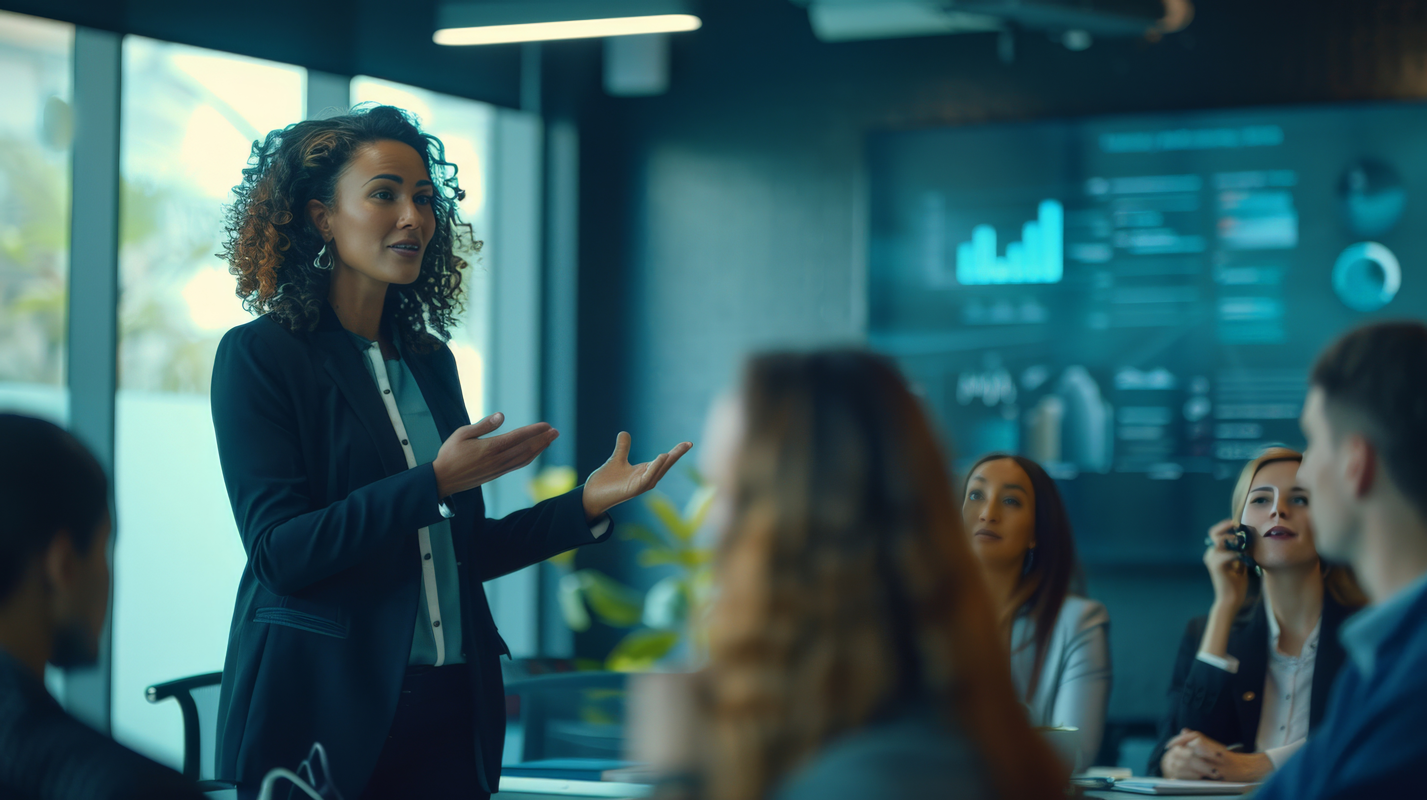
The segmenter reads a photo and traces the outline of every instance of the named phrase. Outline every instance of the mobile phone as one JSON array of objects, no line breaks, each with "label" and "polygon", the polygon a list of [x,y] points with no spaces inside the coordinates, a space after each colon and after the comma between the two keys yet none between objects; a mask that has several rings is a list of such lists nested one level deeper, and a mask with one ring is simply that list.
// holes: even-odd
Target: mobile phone
[{"label": "mobile phone", "polygon": [[1240,524],[1230,530],[1231,536],[1224,541],[1225,549],[1239,553],[1239,560],[1251,569],[1257,566],[1250,552],[1254,530],[1248,526]]}]

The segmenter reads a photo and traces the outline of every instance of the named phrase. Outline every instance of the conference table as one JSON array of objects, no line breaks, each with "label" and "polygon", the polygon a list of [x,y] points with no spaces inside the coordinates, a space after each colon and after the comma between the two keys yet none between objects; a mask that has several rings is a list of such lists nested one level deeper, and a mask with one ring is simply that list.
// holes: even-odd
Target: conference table
[{"label": "conference table", "polygon": [[[644,784],[520,777],[502,777],[501,782],[501,791],[493,796],[493,800],[582,800],[586,798],[606,800],[627,800],[650,797],[653,787]],[[1127,800],[1131,798],[1148,796],[1110,790],[1088,790],[1079,796],[1099,800]],[[1202,800],[1203,796],[1172,795],[1156,795],[1167,800],[1187,800],[1191,797]]]}]

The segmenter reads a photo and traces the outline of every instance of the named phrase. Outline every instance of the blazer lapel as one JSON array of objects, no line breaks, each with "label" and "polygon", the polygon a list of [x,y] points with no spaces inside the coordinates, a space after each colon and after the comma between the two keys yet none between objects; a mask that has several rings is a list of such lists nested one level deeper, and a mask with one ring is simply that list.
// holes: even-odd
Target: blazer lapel
[{"label": "blazer lapel", "polygon": [[405,458],[390,419],[367,368],[361,361],[362,357],[330,307],[324,303],[318,329],[312,333],[312,341],[321,354],[323,365],[373,440],[384,468],[388,475],[398,474],[407,468]]},{"label": "blazer lapel", "polygon": [[1267,654],[1269,629],[1265,604],[1260,599],[1251,612],[1248,623],[1237,630],[1231,637],[1229,649],[1239,660],[1239,669],[1234,682],[1236,692],[1234,700],[1240,723],[1240,730],[1247,740],[1242,742],[1246,750],[1252,752],[1255,748],[1255,740],[1261,717],[1264,699],[1263,694],[1267,673]]}]

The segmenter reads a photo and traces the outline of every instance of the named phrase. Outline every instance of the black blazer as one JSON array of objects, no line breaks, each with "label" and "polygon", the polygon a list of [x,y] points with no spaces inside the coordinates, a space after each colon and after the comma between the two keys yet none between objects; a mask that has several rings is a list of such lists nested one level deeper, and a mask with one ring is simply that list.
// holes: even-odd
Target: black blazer
[{"label": "black blazer", "polygon": [[[1266,606],[1260,599],[1241,612],[1231,629],[1227,652],[1239,660],[1238,673],[1231,673],[1198,660],[1197,656],[1208,617],[1197,617],[1189,622],[1181,643],[1168,695],[1168,712],[1160,727],[1159,740],[1149,760],[1148,775],[1161,775],[1160,763],[1169,740],[1185,728],[1200,732],[1224,744],[1242,744],[1244,752],[1255,752],[1268,666],[1269,629]],[[1337,633],[1343,621],[1357,610],[1340,604],[1325,590],[1310,702],[1310,731],[1316,730],[1327,709],[1333,683],[1346,657]]]},{"label": "black blazer", "polygon": [[[256,783],[273,767],[295,768],[316,741],[327,749],[336,786],[346,797],[360,796],[391,726],[410,654],[419,598],[420,560],[416,530],[440,521],[435,474],[430,463],[410,469],[374,382],[334,312],[324,302],[320,323],[312,333],[294,333],[267,316],[228,331],[218,347],[210,397],[219,455],[237,526],[248,557],[236,598],[219,702],[216,771],[220,779]],[[497,520],[486,519],[480,488],[450,497],[451,529],[458,565],[463,636],[473,687],[480,790],[497,792],[505,725],[505,706],[499,656],[509,653],[494,624],[481,583],[594,540],[584,515],[580,489]],[[468,420],[451,351],[443,346],[428,354],[404,354],[443,440]]]},{"label": "black blazer", "polygon": [[0,798],[7,800],[39,800],[43,798],[82,798],[92,800],[203,800],[204,795],[190,782],[172,770],[135,753],[66,713],[47,691],[41,680],[8,654],[0,650]]}]

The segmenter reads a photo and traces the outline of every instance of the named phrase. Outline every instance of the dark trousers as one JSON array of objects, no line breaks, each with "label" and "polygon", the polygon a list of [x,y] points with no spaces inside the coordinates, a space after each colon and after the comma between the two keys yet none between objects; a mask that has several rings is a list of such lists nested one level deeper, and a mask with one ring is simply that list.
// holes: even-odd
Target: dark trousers
[{"label": "dark trousers", "polygon": [[[468,666],[462,664],[439,667],[409,667],[404,678],[396,714],[371,778],[359,798],[347,794],[347,800],[378,800],[416,798],[455,798],[485,800],[490,796],[480,790],[476,760],[473,700]],[[305,794],[295,790],[289,796],[286,782],[281,782],[274,798],[306,798]],[[257,798],[259,784],[239,787],[239,799]]]},{"label": "dark trousers", "polygon": [[472,691],[468,666],[463,664],[438,667],[410,667],[405,677],[396,715],[372,777],[359,800],[384,800],[391,798],[488,798],[479,788]]}]

